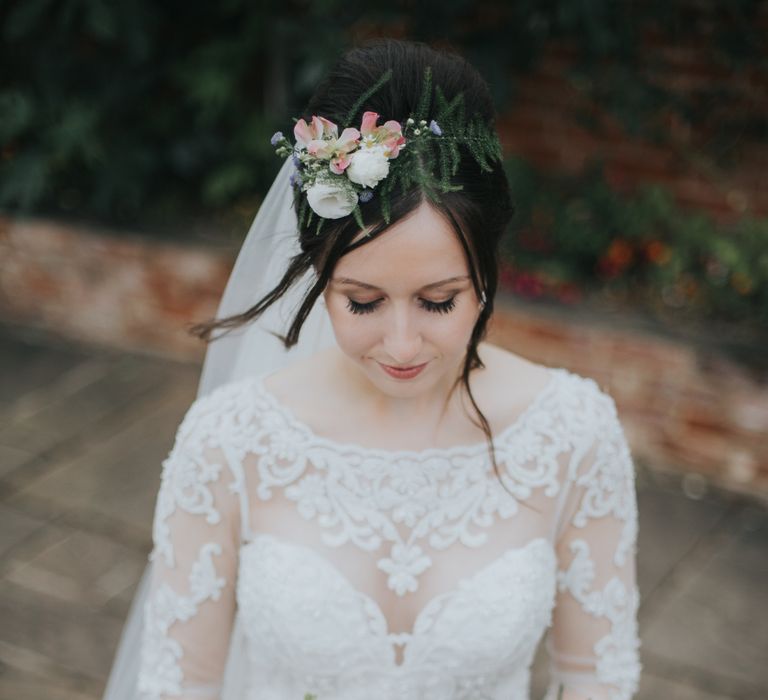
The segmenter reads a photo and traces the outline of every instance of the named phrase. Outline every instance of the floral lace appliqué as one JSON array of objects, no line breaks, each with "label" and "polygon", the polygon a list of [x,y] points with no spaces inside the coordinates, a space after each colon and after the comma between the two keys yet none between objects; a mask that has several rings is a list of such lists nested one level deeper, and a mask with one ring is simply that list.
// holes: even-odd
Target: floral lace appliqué
[{"label": "floral lace appliqu\u00e9", "polygon": [[501,479],[514,497],[489,475],[490,465],[485,444],[417,452],[380,450],[336,443],[317,436],[272,397],[258,377],[255,386],[256,409],[263,418],[255,436],[260,454],[258,465],[258,497],[268,500],[274,487],[284,487],[286,497],[296,502],[298,512],[306,519],[315,519],[323,527],[323,542],[335,548],[349,541],[366,551],[376,551],[384,541],[391,543],[388,555],[377,562],[378,568],[388,574],[387,586],[399,596],[418,590],[418,577],[430,567],[432,561],[419,542],[426,538],[431,547],[442,551],[458,541],[469,547],[479,547],[487,541],[486,529],[496,518],[508,519],[518,511],[518,501],[528,498],[535,488],[543,488],[550,497],[559,492],[557,457],[570,445],[558,406],[559,388],[565,371],[552,368],[549,382],[517,420],[495,439],[497,453],[505,466]]},{"label": "floral lace appliqu\u00e9", "polygon": [[159,699],[163,694],[178,695],[182,693],[183,673],[180,664],[183,654],[182,645],[168,634],[172,624],[188,620],[196,613],[200,604],[206,600],[218,600],[226,583],[225,578],[217,576],[212,558],[213,554],[221,554],[221,546],[217,543],[207,543],[201,547],[197,560],[192,566],[189,577],[189,595],[183,595],[175,591],[164,581],[146,603],[144,614],[144,635],[138,688],[146,700]]}]

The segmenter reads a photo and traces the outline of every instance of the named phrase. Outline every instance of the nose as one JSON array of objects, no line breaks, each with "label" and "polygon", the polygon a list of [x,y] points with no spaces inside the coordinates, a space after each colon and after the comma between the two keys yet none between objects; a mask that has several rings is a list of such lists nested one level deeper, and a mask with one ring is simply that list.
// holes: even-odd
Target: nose
[{"label": "nose", "polygon": [[388,318],[383,341],[384,349],[392,363],[401,366],[409,366],[413,364],[417,364],[421,361],[422,337],[417,318],[406,309],[393,304]]}]

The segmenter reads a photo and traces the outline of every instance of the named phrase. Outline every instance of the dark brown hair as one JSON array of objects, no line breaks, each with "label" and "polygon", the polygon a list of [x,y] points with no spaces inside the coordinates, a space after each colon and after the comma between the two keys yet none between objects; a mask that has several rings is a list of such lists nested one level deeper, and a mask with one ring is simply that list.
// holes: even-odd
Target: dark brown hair
[{"label": "dark brown hair", "polygon": [[[351,49],[340,58],[314,93],[301,117],[308,121],[315,115],[326,117],[343,128],[350,125],[340,123],[358,99],[391,68],[392,77],[361,105],[350,124],[359,124],[365,111],[371,110],[381,115],[382,121],[393,119],[403,124],[416,109],[422,91],[425,66],[431,66],[433,100],[435,86],[439,86],[448,101],[463,92],[467,116],[477,115],[493,130],[495,114],[488,86],[473,66],[458,54],[433,48],[420,42],[376,38]],[[499,476],[490,426],[475,400],[469,385],[470,371],[484,367],[476,347],[485,336],[498,281],[498,243],[514,213],[506,177],[500,161],[491,162],[491,171],[483,171],[464,145],[459,144],[460,164],[450,184],[462,186],[460,190],[441,193],[439,204],[429,202],[451,225],[465,253],[473,286],[478,298],[485,296],[485,301],[472,332],[461,374],[452,387],[451,392],[462,382],[481,423],[471,419],[487,436],[494,469]],[[215,329],[238,327],[257,317],[313,267],[316,281],[306,294],[285,336],[278,336],[288,349],[296,343],[303,324],[331,277],[337,262],[343,255],[372,240],[419,207],[426,195],[417,185],[404,192],[398,189],[392,192],[389,225],[383,221],[376,198],[359,206],[369,234],[352,243],[360,231],[352,215],[324,221],[321,234],[316,236],[314,222],[298,230],[300,250],[291,260],[280,283],[252,307],[239,315],[194,325],[189,332],[209,342]]]}]

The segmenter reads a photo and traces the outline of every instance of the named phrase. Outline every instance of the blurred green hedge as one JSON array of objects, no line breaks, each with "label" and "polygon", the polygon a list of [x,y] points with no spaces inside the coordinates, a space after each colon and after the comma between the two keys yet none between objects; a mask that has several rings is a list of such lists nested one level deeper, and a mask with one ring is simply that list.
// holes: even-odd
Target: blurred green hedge
[{"label": "blurred green hedge", "polygon": [[614,111],[629,129],[642,130],[648,114],[662,104],[694,119],[696,109],[708,109],[707,95],[698,105],[681,103],[649,81],[638,65],[643,32],[667,33],[668,41],[697,32],[702,21],[717,60],[734,69],[764,57],[758,23],[761,3],[756,0],[735,0],[727,4],[652,0],[641,3],[618,3],[613,0],[423,0],[372,0],[364,4],[330,0],[222,0],[216,3],[173,0],[8,0],[0,5],[0,208],[6,212],[56,214],[144,228],[222,212],[264,191],[279,168],[268,138],[300,112],[320,77],[344,48],[370,35],[406,37],[460,50],[489,81],[499,111],[515,99],[515,76],[524,73],[547,43],[554,40],[575,47],[572,78],[597,101]]}]

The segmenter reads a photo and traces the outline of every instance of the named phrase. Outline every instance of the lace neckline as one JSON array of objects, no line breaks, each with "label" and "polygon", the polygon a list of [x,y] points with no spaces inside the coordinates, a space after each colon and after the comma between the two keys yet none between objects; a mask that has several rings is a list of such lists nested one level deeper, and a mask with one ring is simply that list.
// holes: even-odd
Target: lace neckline
[{"label": "lace neckline", "polygon": [[[278,399],[265,385],[264,380],[270,374],[265,372],[254,377],[256,391],[266,398],[272,408],[282,415],[288,424],[308,441],[324,447],[366,456],[390,458],[395,457],[415,460],[436,457],[451,457],[457,455],[472,455],[487,451],[488,447],[487,441],[447,447],[430,447],[419,450],[403,449],[390,449],[360,445],[356,443],[336,441],[318,434],[307,424],[298,418],[292,409]],[[550,378],[512,423],[504,428],[493,437],[494,447],[498,449],[506,438],[522,428],[548,396],[556,391],[561,377],[568,371],[563,368],[544,367]]]}]

